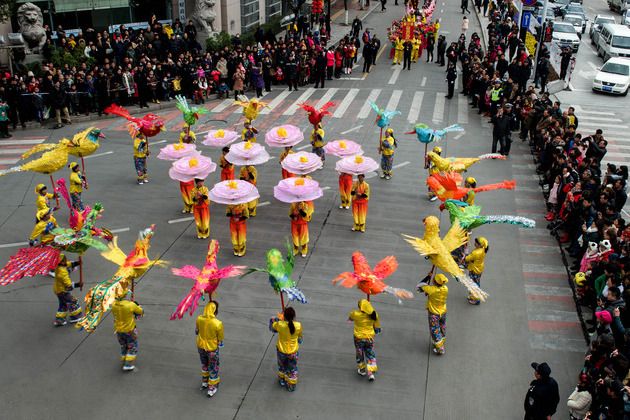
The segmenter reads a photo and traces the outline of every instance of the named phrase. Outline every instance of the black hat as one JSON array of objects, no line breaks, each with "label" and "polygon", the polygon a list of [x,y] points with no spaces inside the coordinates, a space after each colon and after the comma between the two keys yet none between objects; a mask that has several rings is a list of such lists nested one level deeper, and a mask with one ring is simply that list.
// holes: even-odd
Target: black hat
[{"label": "black hat", "polygon": [[550,368],[546,362],[540,363],[533,362],[532,364],[531,362],[531,367],[540,375],[543,377],[549,377],[551,372]]}]

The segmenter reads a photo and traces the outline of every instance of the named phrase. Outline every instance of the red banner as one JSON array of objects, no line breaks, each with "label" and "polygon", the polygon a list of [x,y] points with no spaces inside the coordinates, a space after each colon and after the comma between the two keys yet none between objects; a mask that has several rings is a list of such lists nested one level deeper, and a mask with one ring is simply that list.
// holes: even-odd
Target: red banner
[{"label": "red banner", "polygon": [[402,27],[402,39],[406,41],[409,40],[413,39],[414,35],[414,24],[411,22],[403,22]]}]

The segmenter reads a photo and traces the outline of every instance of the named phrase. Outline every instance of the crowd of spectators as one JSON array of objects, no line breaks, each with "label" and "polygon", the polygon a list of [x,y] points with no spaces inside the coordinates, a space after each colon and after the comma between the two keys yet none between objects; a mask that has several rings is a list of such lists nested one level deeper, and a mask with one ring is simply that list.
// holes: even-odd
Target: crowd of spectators
[{"label": "crowd of spectators", "polygon": [[[43,124],[49,118],[56,120],[56,127],[71,123],[73,116],[94,113],[101,115],[108,104],[115,103],[124,106],[137,105],[141,108],[153,103],[172,100],[177,95],[183,95],[196,103],[204,103],[208,98],[237,96],[250,89],[260,97],[263,90],[270,91],[273,85],[287,85],[293,90],[310,83],[323,89],[325,81],[351,73],[363,42],[363,52],[378,51],[381,42],[367,30],[361,32],[361,21],[355,18],[349,34],[333,47],[327,47],[331,24],[324,15],[319,23],[301,18],[287,27],[280,39],[270,30],[264,31],[260,27],[255,33],[251,45],[246,45],[239,35],[232,36],[228,45],[218,48],[206,47],[199,44],[195,27],[191,20],[184,26],[178,19],[171,25],[163,25],[153,16],[146,29],[131,29],[122,25],[113,32],[88,29],[76,35],[66,34],[60,26],[54,34],[46,27],[48,36],[44,50],[44,62],[37,74],[26,69],[0,78],[0,97],[8,106],[7,118],[13,129],[33,119]],[[81,58],[76,65],[56,62],[54,58],[64,54]],[[370,61],[375,64],[375,52]]]},{"label": "crowd of spectators", "polygon": [[[622,213],[627,200],[628,166],[601,163],[607,154],[606,126],[592,132],[581,131],[574,107],[562,108],[560,102],[553,102],[545,88],[551,67],[547,50],[541,47],[533,84],[527,85],[532,73],[532,60],[518,36],[518,25],[514,23],[508,3],[492,1],[489,12],[488,45],[484,54],[477,34],[473,34],[467,46],[465,34],[447,49],[448,65],[454,67],[459,59],[462,69],[463,94],[470,98],[472,105],[493,123],[492,151],[509,155],[513,136],[523,142],[529,142],[548,209],[546,217],[551,234],[555,235],[569,258],[569,267],[576,300],[587,326],[585,333],[590,342],[581,371],[576,372],[576,385],[567,403],[572,419],[630,419],[630,228]],[[545,418],[555,412],[555,404],[537,406],[541,411],[526,414],[526,418]],[[538,375],[531,386],[547,386],[548,378]]]}]

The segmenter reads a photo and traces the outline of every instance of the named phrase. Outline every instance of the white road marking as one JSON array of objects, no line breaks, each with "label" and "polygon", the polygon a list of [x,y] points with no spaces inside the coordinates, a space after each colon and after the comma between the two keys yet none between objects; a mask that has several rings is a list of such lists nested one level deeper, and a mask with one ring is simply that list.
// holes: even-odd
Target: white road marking
[{"label": "white road marking", "polygon": [[261,202],[256,206],[258,207],[262,207],[272,204],[268,201],[263,201],[265,202]]},{"label": "white road marking", "polygon": [[[158,141],[150,141],[149,144],[152,145],[158,144],[162,144],[167,142],[167,140],[162,140]],[[203,132],[199,132],[195,134],[205,134],[210,130]]]},{"label": "white road marking", "polygon": [[301,103],[305,101],[311,96],[312,96],[316,89],[312,88],[308,88],[305,92],[300,95],[295,101],[283,114],[284,115],[294,115],[298,108],[298,103]]},{"label": "white road marking", "polygon": [[234,103],[234,100],[230,99],[225,99],[212,109],[211,108],[210,112],[220,112],[226,109]]},{"label": "white road marking", "polygon": [[18,247],[25,246],[29,244],[29,242],[18,242],[14,243],[1,244],[0,247],[1,248],[5,248]]},{"label": "white road marking", "polygon": [[[599,123],[593,122],[583,122],[579,119],[579,128],[588,127],[600,128],[604,129],[607,123],[603,122]],[[615,124],[614,128],[621,128],[626,129],[630,128],[629,126],[625,125]],[[606,134],[605,132],[604,135]]]},{"label": "white road marking", "polygon": [[304,150],[312,146],[309,143],[308,145],[304,145],[297,148],[298,151]]},{"label": "white road marking", "polygon": [[394,90],[390,99],[386,106],[386,110],[395,110],[397,107],[403,92],[402,90]]},{"label": "white road marking", "polygon": [[597,116],[597,117],[592,116],[588,116],[584,115],[586,116],[579,116],[579,123],[581,123],[584,121],[593,121],[612,122],[622,122],[622,119]]},{"label": "white road marking", "polygon": [[438,93],[436,97],[436,98],[432,120],[434,122],[442,122],[443,120],[444,111],[445,107],[445,97]]},{"label": "white road marking", "polygon": [[170,220],[169,219],[168,224],[172,224],[177,223],[186,222],[194,220],[194,217],[183,217],[185,218],[181,218]]},{"label": "white road marking", "polygon": [[270,113],[282,103],[282,102],[293,92],[288,90],[284,90],[268,104],[268,107],[263,108],[260,113],[260,114],[265,115]]},{"label": "white road marking", "polygon": [[395,70],[393,72],[388,82],[389,85],[395,84],[399,76],[401,71],[401,67],[399,66],[397,66]]},{"label": "white road marking", "polygon": [[[0,155],[18,155],[20,156],[25,152],[31,149],[32,148],[28,146],[26,147],[20,147],[8,149],[0,150]],[[2,143],[0,143],[0,146],[2,146]]]},{"label": "white road marking", "polygon": [[405,166],[411,163],[410,161],[406,161],[392,166],[393,169],[397,169]]},{"label": "white road marking", "polygon": [[350,129],[346,130],[340,133],[343,135],[347,134],[351,132],[356,131],[363,127],[363,125],[359,125],[359,126],[354,127]]},{"label": "white road marking", "polygon": [[11,165],[17,163],[20,159],[21,158],[17,158],[13,159],[0,159],[0,164],[3,165]]},{"label": "white road marking", "polygon": [[423,100],[424,92],[416,91],[414,95],[410,109],[408,114],[407,121],[411,123],[415,123],[418,119]]},{"label": "white road marking", "polygon": [[129,231],[131,229],[128,227],[123,228],[115,229],[111,230],[112,233],[120,233]]},{"label": "white road marking", "polygon": [[337,88],[330,88],[315,105],[316,110],[317,109],[321,108],[324,104],[330,101],[339,89]]},{"label": "white road marking", "polygon": [[423,77],[421,83],[421,87],[424,87],[426,85],[427,77],[425,77],[427,76]]},{"label": "white road marking", "polygon": [[359,89],[353,88],[350,89],[345,97],[342,101],[337,107],[332,117],[338,118],[342,118],[345,113],[359,92]]},{"label": "white road marking", "polygon": [[365,174],[365,178],[368,179],[373,178],[379,175],[379,173],[375,171],[376,172],[372,172]]},{"label": "white road marking", "polygon": [[92,158],[99,157],[112,154],[115,152],[113,151],[107,151],[109,152],[105,152],[91,155],[83,157],[85,158],[83,159],[88,159]]},{"label": "white road marking", "polygon": [[456,136],[452,139],[457,140],[463,136],[464,136],[465,133],[464,132],[460,132],[460,133],[456,135]]},{"label": "white road marking", "polygon": [[18,140],[2,140],[0,144],[4,146],[9,145],[33,145],[42,143],[47,139],[43,138],[42,139],[38,139]]},{"label": "white road marking", "polygon": [[373,89],[370,93],[364,104],[360,110],[359,115],[358,113],[358,118],[363,119],[365,119],[370,113],[372,109],[370,103],[371,102],[376,102],[376,100],[380,94],[381,93],[381,89]]},{"label": "white road marking", "polygon": [[469,121],[468,116],[468,110],[469,112],[468,106],[467,97],[459,95],[457,100],[458,112],[457,122],[460,124],[468,124]]}]

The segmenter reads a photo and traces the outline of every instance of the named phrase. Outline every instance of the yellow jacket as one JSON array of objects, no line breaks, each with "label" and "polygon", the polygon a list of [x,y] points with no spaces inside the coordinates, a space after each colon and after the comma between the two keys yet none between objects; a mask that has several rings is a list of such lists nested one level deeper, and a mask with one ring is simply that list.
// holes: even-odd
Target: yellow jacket
[{"label": "yellow jacket", "polygon": [[312,131],[310,138],[311,145],[318,148],[324,146],[324,141],[325,131],[321,128]]},{"label": "yellow jacket", "polygon": [[205,205],[209,204],[209,199],[208,197],[209,191],[207,186],[203,185],[204,186],[198,187],[200,188],[194,187],[191,194],[194,205],[199,206]]},{"label": "yellow jacket", "polygon": [[69,262],[64,265],[60,264],[56,267],[54,272],[55,276],[54,278],[53,291],[56,295],[67,291],[71,290],[73,285],[69,273],[68,268],[71,264]]},{"label": "yellow jacket", "polygon": [[469,255],[465,257],[465,261],[467,264],[467,268],[472,274],[476,274],[478,275],[483,273],[484,269],[484,265],[486,253],[483,248],[475,248]]},{"label": "yellow jacket", "polygon": [[226,206],[226,215],[233,218],[240,218],[245,219],[249,218],[249,212],[247,204],[232,204]]},{"label": "yellow jacket", "polygon": [[375,335],[375,328],[380,328],[380,320],[377,314],[377,320],[372,320],[368,314],[357,309],[350,312],[348,318],[354,322],[354,336],[358,339],[372,339]]},{"label": "yellow jacket", "polygon": [[[296,203],[291,203],[289,211],[289,216],[295,221],[301,221],[310,222],[312,218],[312,215],[314,211],[314,206],[309,204],[308,202],[298,202]],[[306,214],[304,215],[301,214],[300,211],[304,212]]]},{"label": "yellow jacket", "polygon": [[214,302],[209,302],[204,309],[204,313],[198,316],[196,322],[197,342],[197,347],[207,351],[215,351],[224,338],[224,331],[222,322],[215,317],[216,305]]},{"label": "yellow jacket", "polygon": [[257,134],[252,127],[252,129],[243,128],[241,133],[241,137],[243,141],[249,141],[253,143],[257,143],[256,134]]},{"label": "yellow jacket", "polygon": [[148,142],[145,138],[136,137],[134,140],[134,157],[137,158],[146,158],[148,149]]},{"label": "yellow jacket", "polygon": [[[359,183],[359,181],[354,181],[352,187],[351,192],[353,192],[352,197],[352,201],[356,201],[359,202],[364,201],[368,201],[370,197],[370,187],[368,183],[364,181],[363,183]],[[367,197],[358,197],[363,194]]]},{"label": "yellow jacket", "polygon": [[394,153],[394,147],[395,149],[394,142],[394,138],[390,136],[386,136],[388,137],[383,138],[381,142],[381,153],[385,156],[392,156]]},{"label": "yellow jacket", "polygon": [[426,305],[426,309],[431,313],[437,315],[444,315],[447,311],[447,307],[446,303],[448,296],[448,287],[444,285],[439,286],[433,285],[422,286],[422,290],[428,297]]},{"label": "yellow jacket", "polygon": [[45,230],[50,222],[54,227],[58,226],[55,218],[51,215],[48,221],[41,220],[36,223],[33,229],[29,238],[30,240],[34,240],[41,236],[40,240],[42,244],[49,243],[54,239],[54,235],[53,235]]},{"label": "yellow jacket", "polygon": [[293,322],[295,329],[293,334],[290,333],[289,326],[287,321],[282,320],[280,321],[273,322],[272,329],[278,333],[277,348],[281,353],[290,354],[297,352],[299,348],[298,339],[302,339],[302,328],[300,322],[294,321]]},{"label": "yellow jacket", "polygon": [[417,52],[417,50],[418,52],[422,42],[421,41],[419,38],[414,38],[412,41],[412,46],[413,50]]},{"label": "yellow jacket", "polygon": [[48,193],[43,195],[41,194],[37,194],[36,201],[37,212],[38,211],[43,210],[47,210],[50,208],[49,205],[49,200],[55,197],[52,193]]},{"label": "yellow jacket", "polygon": [[403,40],[399,39],[398,38],[395,42],[395,49],[399,51],[402,51],[404,48],[404,44]]},{"label": "yellow jacket", "polygon": [[111,310],[114,317],[114,329],[116,333],[128,333],[134,330],[136,326],[135,319],[135,315],[142,315],[144,312],[142,308],[134,302],[126,300],[116,300],[112,305]]},{"label": "yellow jacket", "polygon": [[[188,135],[189,136],[192,138],[192,142],[189,141],[188,143],[195,143],[196,141],[196,137],[195,133],[191,130],[189,130]],[[181,133],[180,131],[179,141],[180,143],[184,143],[184,139],[186,138],[187,134],[182,131]]]},{"label": "yellow jacket", "polygon": [[79,172],[72,171],[70,175],[70,184],[69,191],[71,194],[74,193],[81,193],[83,184],[82,181],[81,173]]},{"label": "yellow jacket", "polygon": [[255,167],[251,165],[247,165],[249,166],[245,166],[241,167],[239,174],[239,178],[248,182],[254,185],[257,185],[257,171]]}]

